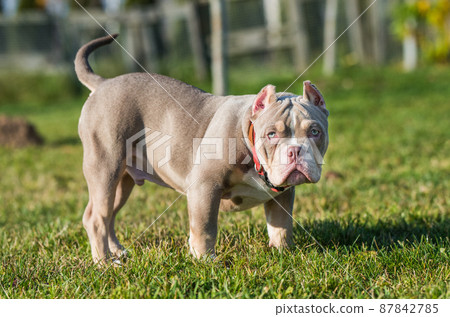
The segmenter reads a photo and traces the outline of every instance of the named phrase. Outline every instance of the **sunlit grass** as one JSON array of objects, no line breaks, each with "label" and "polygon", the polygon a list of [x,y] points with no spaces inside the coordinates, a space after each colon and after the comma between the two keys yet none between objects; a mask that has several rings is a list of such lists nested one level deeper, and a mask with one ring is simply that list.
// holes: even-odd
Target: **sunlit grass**
[{"label": "sunlit grass", "polygon": [[[295,248],[281,253],[266,246],[268,241],[262,207],[239,213],[221,213],[219,219],[220,233],[217,245],[218,261],[211,263],[195,261],[188,253],[188,217],[185,198],[179,199],[143,236],[139,236],[179,195],[175,192],[150,184],[135,189],[129,201],[120,214],[117,223],[118,238],[131,250],[131,258],[124,267],[105,270],[92,265],[88,240],[80,221],[88,196],[81,170],[82,150],[77,134],[77,122],[84,99],[72,92],[51,102],[52,90],[47,86],[42,103],[30,97],[3,99],[0,111],[12,115],[24,115],[36,125],[46,141],[45,146],[14,150],[0,148],[0,235],[1,251],[0,282],[7,293],[0,289],[0,297],[24,298],[120,298],[137,297],[160,298],[394,298],[449,298],[450,222],[449,218],[450,134],[448,127],[450,72],[446,69],[426,69],[416,73],[402,74],[394,69],[370,70],[353,69],[328,78],[313,72],[299,81],[289,91],[301,93],[301,80],[311,79],[324,93],[330,112],[330,144],[324,172],[333,171],[340,173],[342,178],[321,180],[318,185],[304,185],[297,189],[294,216],[301,225],[295,225]],[[291,70],[233,69],[231,76],[233,94],[256,93],[267,83],[275,84],[282,92],[296,76]],[[180,70],[178,77],[208,90],[209,84],[194,81]],[[53,79],[48,85],[57,85]],[[317,240],[318,245],[304,229]]]}]

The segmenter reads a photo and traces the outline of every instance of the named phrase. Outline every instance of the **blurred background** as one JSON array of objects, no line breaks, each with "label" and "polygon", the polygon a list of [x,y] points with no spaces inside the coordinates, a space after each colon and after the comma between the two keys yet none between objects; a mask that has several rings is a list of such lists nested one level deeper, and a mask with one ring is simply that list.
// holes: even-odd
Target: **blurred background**
[{"label": "blurred background", "polygon": [[[0,246],[0,282],[11,297],[180,297],[184,296],[229,297],[228,289],[242,297],[363,297],[367,294],[358,284],[342,282],[344,275],[300,227],[296,225],[294,237],[297,248],[292,254],[293,263],[275,260],[264,250],[267,238],[262,207],[240,213],[220,213],[219,254],[223,254],[239,274],[212,273],[208,266],[196,267],[187,256],[188,218],[186,200],[177,198],[177,193],[150,183],[134,191],[119,216],[118,235],[125,245],[135,244],[136,261],[148,280],[125,269],[119,277],[104,276],[88,296],[80,285],[91,285],[92,275],[78,269],[91,264],[89,246],[81,220],[88,198],[82,167],[83,150],[78,135],[78,118],[89,91],[78,82],[73,69],[74,56],[81,45],[108,32],[119,32],[118,42],[101,48],[91,55],[90,62],[95,72],[105,77],[112,77],[128,72],[145,70],[164,74],[217,94],[256,94],[269,83],[284,91],[301,94],[303,80],[311,80],[323,92],[330,114],[330,140],[321,181],[313,186],[300,186],[296,192],[294,218],[338,259],[377,298],[449,298],[450,254],[450,119],[450,0],[163,0],[0,0]],[[203,272],[192,274],[184,269],[187,263]],[[267,264],[271,273],[252,274]],[[142,236],[140,235],[154,219],[160,220]],[[213,283],[207,284],[199,276],[214,277]],[[162,257],[161,244],[166,248],[168,260]],[[298,269],[282,275],[289,265]],[[169,205],[170,211],[158,218]]]},{"label": "blurred background", "polygon": [[[253,63],[258,67],[265,65],[284,65],[300,74],[315,59],[351,24],[347,32],[333,45],[329,48],[319,62],[324,73],[331,74],[338,68],[353,66],[396,65],[401,64],[404,70],[410,70],[427,63],[448,63],[450,54],[450,2],[446,0],[281,0],[232,0],[226,1],[188,0],[0,0],[0,71],[39,72],[72,72],[72,62],[77,49],[87,41],[105,34],[99,23],[111,33],[120,33],[120,41],[129,53],[148,71],[165,73],[176,67],[191,67],[197,80],[204,81],[213,78],[227,81],[227,70],[240,62]],[[117,72],[143,71],[141,67],[125,52],[114,45],[95,53],[92,61],[107,64]],[[223,55],[225,73],[214,71],[211,75],[212,64],[221,62],[211,57]],[[214,89],[221,94],[227,93],[226,82],[225,87]],[[212,27],[214,18],[221,24],[214,31]],[[215,35],[222,41],[213,45]],[[216,44],[220,54],[213,55]],[[220,13],[215,16],[214,10]]]},{"label": "blurred background", "polygon": [[[30,116],[34,110],[44,112],[64,101],[79,108],[88,92],[78,81],[73,70],[74,55],[83,44],[107,33],[120,33],[118,40],[122,48],[115,44],[104,47],[90,57],[90,62],[96,72],[105,77],[111,77],[128,72],[139,71],[157,72],[176,78],[218,95],[257,93],[267,82],[277,85],[279,90],[289,89],[293,93],[300,93],[301,81],[307,79],[342,90],[353,90],[355,83],[369,82],[364,74],[384,73],[383,78],[408,73],[415,79],[426,69],[447,69],[450,58],[450,0],[227,0],[0,0],[0,113],[20,116],[22,111]],[[6,144],[10,137],[8,124],[1,137],[0,144]],[[294,86],[290,86],[299,75],[301,79]]]}]

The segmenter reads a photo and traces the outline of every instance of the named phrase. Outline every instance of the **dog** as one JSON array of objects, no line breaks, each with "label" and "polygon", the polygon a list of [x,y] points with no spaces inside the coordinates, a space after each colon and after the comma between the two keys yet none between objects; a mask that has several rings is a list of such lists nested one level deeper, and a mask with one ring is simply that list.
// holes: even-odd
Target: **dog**
[{"label": "dog", "polygon": [[[75,58],[75,69],[78,80],[92,91],[82,109],[79,124],[79,134],[83,147],[83,171],[89,191],[89,200],[83,216],[83,224],[89,237],[93,260],[97,263],[116,261],[126,252],[115,235],[115,217],[128,198],[134,186],[149,181],[175,190],[187,196],[190,229],[189,242],[190,251],[196,258],[215,257],[219,211],[241,211],[264,203],[270,247],[287,248],[292,244],[293,219],[292,214],[296,186],[305,183],[317,183],[321,177],[322,161],[328,146],[328,113],[322,93],[309,81],[303,82],[303,95],[276,93],[274,85],[267,85],[256,95],[228,96],[215,96],[178,80],[157,74],[133,73],[106,79],[94,73],[88,62],[89,53],[115,40],[116,34],[96,39],[81,47]],[[153,139],[164,136],[164,146],[153,146],[148,140]],[[133,144],[139,135],[145,140]]]}]

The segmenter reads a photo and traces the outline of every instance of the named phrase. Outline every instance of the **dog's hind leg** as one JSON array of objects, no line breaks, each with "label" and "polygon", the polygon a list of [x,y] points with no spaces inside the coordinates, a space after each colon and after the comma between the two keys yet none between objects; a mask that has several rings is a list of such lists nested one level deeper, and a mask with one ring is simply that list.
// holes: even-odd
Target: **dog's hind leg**
[{"label": "dog's hind leg", "polygon": [[124,171],[124,165],[118,160],[113,160],[112,157],[106,158],[102,155],[85,155],[83,163],[83,171],[87,182],[89,193],[89,202],[86,208],[83,218],[83,224],[88,234],[90,242],[93,260],[97,263],[105,263],[110,255],[109,246],[110,226],[114,213],[114,206],[116,191],[120,178]]},{"label": "dog's hind leg", "polygon": [[109,245],[109,249],[112,254],[117,257],[121,256],[124,249],[122,245],[119,242],[116,236],[114,227],[115,223],[115,218],[119,211],[123,206],[126,202],[130,195],[134,187],[135,183],[133,179],[129,174],[125,172],[119,182],[117,186],[114,204],[113,214],[110,222],[109,229],[108,241]]}]

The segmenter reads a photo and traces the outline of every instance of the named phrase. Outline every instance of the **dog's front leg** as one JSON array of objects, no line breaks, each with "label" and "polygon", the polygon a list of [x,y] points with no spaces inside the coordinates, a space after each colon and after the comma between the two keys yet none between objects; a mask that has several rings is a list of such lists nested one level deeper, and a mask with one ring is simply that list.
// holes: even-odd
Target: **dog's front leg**
[{"label": "dog's front leg", "polygon": [[201,258],[204,256],[208,256],[215,257],[215,247],[217,236],[218,224],[218,214],[222,191],[213,184],[207,184],[203,183],[189,189],[187,194],[189,215],[190,231],[189,246],[190,244],[190,252],[197,258]]},{"label": "dog's front leg", "polygon": [[280,195],[264,204],[268,233],[270,241],[268,246],[278,248],[292,246],[292,241],[293,219],[292,214],[295,191],[293,186]]}]

